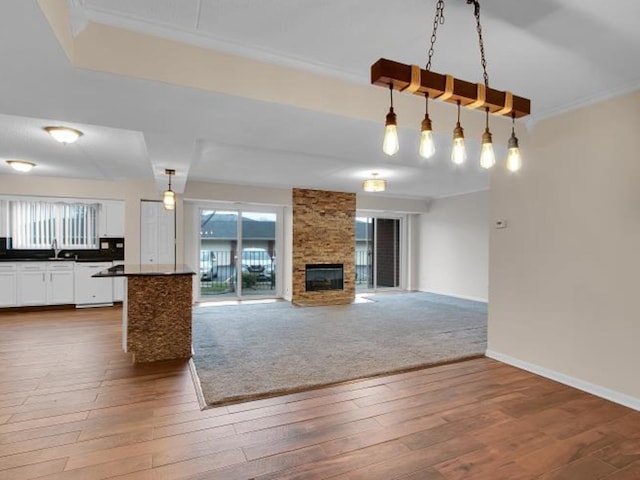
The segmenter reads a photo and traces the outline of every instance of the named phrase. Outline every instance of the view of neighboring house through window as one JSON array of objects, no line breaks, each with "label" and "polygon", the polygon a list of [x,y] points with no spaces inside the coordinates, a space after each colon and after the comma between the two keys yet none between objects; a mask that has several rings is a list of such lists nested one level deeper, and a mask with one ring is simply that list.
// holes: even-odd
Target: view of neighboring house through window
[{"label": "view of neighboring house through window", "polygon": [[276,271],[276,233],[278,214],[271,212],[255,212],[236,210],[221,210],[202,208],[200,212],[200,297],[209,299],[242,298],[256,296],[277,296]]},{"label": "view of neighboring house through window", "polygon": [[9,216],[9,229],[13,242],[13,249],[50,249],[55,239],[58,249],[98,249],[97,221],[98,211],[98,204],[69,203],[25,200],[9,200],[8,204]]}]

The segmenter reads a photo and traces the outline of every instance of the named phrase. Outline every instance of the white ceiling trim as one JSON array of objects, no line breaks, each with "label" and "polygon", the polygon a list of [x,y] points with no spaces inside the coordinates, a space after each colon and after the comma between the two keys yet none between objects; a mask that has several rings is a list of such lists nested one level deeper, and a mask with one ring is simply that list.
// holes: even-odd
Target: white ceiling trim
[{"label": "white ceiling trim", "polygon": [[86,14],[86,7],[85,0],[67,0],[69,12],[69,21],[71,28],[71,32],[73,37],[77,36],[85,30],[89,21]]},{"label": "white ceiling trim", "polygon": [[635,92],[640,90],[640,78],[627,84],[614,88],[608,88],[594,95],[591,95],[583,99],[578,100],[559,105],[555,108],[549,109],[531,115],[525,120],[525,124],[529,132],[534,130],[537,124],[542,121],[548,119],[605,101],[616,97]]},{"label": "white ceiling trim", "polygon": [[[360,84],[369,84],[368,75],[358,74],[329,65],[300,58],[269,49],[261,48],[251,45],[222,39],[207,33],[195,33],[176,26],[141,18],[137,16],[83,4],[84,19],[95,23],[171,40],[186,44],[209,49],[258,61],[332,77]],[[194,27],[197,28],[198,18]]]}]

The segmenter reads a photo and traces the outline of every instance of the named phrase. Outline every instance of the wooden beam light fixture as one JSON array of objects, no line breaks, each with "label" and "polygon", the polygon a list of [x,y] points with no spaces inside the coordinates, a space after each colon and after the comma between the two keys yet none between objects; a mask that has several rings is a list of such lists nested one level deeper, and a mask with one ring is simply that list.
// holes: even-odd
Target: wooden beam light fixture
[{"label": "wooden beam light fixture", "polygon": [[[483,110],[487,116],[485,132],[482,136],[483,154],[482,167],[489,168],[496,162],[491,160],[493,154],[492,141],[488,123],[489,114],[511,117],[514,123],[516,118],[520,118],[530,114],[531,104],[529,99],[515,95],[508,91],[501,91],[489,87],[480,19],[480,7],[479,0],[466,0],[467,4],[474,6],[474,13],[478,35],[484,79],[484,83],[475,83],[455,78],[449,75],[432,72],[431,67],[438,26],[444,24],[444,0],[437,0],[436,9],[427,64],[425,70],[416,65],[408,65],[383,58],[371,65],[371,84],[390,89],[391,95],[393,90],[410,93],[424,98],[427,105],[425,119],[422,123],[420,152],[421,156],[428,158],[436,152],[433,143],[431,120],[428,114],[428,100],[433,99],[455,104],[459,107]],[[454,146],[451,160],[458,164],[463,162],[467,155],[464,151],[464,136],[460,124],[458,111],[458,122],[454,131]],[[518,171],[522,162],[514,129],[509,144],[509,171]],[[384,148],[385,154],[394,155],[400,147],[396,144],[393,149]],[[393,114],[393,127],[396,128],[396,115],[392,107],[389,114]],[[387,116],[387,127],[389,127],[389,116]]]}]

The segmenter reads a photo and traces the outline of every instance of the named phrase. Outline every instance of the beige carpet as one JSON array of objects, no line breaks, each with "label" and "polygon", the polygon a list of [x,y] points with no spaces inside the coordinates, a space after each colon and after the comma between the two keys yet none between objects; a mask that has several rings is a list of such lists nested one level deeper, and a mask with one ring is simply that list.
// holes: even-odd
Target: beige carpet
[{"label": "beige carpet", "polygon": [[340,306],[318,307],[296,307],[287,302],[251,305],[200,307],[194,308],[194,354],[193,359],[207,406],[215,406],[256,399],[447,362],[484,355],[486,348],[486,304],[425,293],[407,293],[371,296],[372,302]]}]

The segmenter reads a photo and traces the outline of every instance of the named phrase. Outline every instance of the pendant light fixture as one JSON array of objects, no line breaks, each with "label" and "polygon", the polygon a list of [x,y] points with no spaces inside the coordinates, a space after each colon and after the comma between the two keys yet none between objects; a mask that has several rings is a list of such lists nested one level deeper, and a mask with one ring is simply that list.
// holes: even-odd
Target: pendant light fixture
[{"label": "pendant light fixture", "polygon": [[457,106],[457,121],[456,126],[453,133],[453,144],[451,154],[451,159],[454,164],[459,165],[463,164],[467,157],[463,128],[461,127],[460,120],[460,102],[458,99]]},{"label": "pendant light fixture", "polygon": [[[429,98],[457,104],[458,118],[455,128],[451,159],[456,166],[464,163],[466,156],[464,133],[460,123],[460,106],[470,109],[484,109],[486,117],[486,126],[482,138],[482,150],[480,162],[483,168],[491,168],[495,163],[492,138],[488,125],[488,114],[510,116],[514,120],[529,115],[531,110],[531,101],[526,98],[514,95],[509,91],[502,91],[490,88],[480,17],[480,0],[466,0],[467,4],[473,6],[483,79],[483,83],[474,83],[434,72],[431,68],[438,27],[445,23],[444,9],[446,0],[437,0],[426,67],[423,69],[416,65],[408,65],[386,59],[380,59],[371,66],[371,84],[391,89],[391,107],[386,120],[383,147],[384,152],[391,156],[399,151],[396,116],[393,110],[393,89],[423,97],[428,102]],[[419,153],[425,158],[436,153],[428,110],[422,123]],[[509,153],[507,168],[512,171],[519,170],[522,161],[514,131],[509,141]]]},{"label": "pendant light fixture", "polygon": [[171,186],[171,176],[175,174],[175,170],[171,169],[165,169],[165,174],[169,175],[168,190],[164,192],[163,197],[163,202],[165,210],[174,210],[176,202],[175,197],[175,192],[172,191]]},{"label": "pendant light fixture", "polygon": [[77,141],[83,134],[82,132],[76,129],[68,127],[60,126],[48,126],[43,129],[53,138],[60,143],[67,144],[71,144]]},{"label": "pendant light fixture", "polygon": [[429,92],[425,93],[425,117],[422,122],[421,127],[421,136],[419,148],[419,153],[422,158],[429,159],[434,155],[436,150],[433,137],[432,124],[428,111]]},{"label": "pendant light fixture", "polygon": [[372,178],[364,180],[362,185],[364,192],[382,192],[386,190],[386,180],[378,178],[378,173],[372,173]]},{"label": "pendant light fixture", "polygon": [[515,115],[512,115],[512,131],[511,136],[508,142],[507,169],[512,172],[515,172],[521,169],[522,163],[521,152],[520,152],[518,139],[515,135]]},{"label": "pendant light fixture", "polygon": [[487,107],[486,112],[486,127],[484,132],[482,136],[482,143],[481,150],[480,163],[481,167],[485,169],[489,169],[495,165],[495,156],[492,141],[492,136],[489,129],[489,110]]},{"label": "pendant light fixture", "polygon": [[399,149],[399,142],[397,128],[397,122],[396,115],[393,108],[393,85],[389,84],[390,98],[390,107],[389,112],[386,117],[384,138],[383,143],[383,152],[388,155],[391,156],[397,153]]}]

